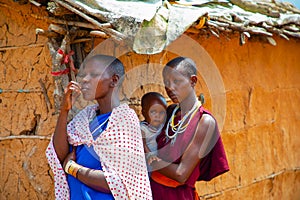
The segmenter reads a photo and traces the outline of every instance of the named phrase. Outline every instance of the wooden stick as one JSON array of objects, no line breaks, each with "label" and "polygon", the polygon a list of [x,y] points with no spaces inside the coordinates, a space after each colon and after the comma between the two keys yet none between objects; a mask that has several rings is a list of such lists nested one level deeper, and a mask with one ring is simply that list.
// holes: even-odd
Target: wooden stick
[{"label": "wooden stick", "polygon": [[284,39],[289,40],[289,39],[283,32],[283,30],[278,29],[274,27],[266,25],[267,24],[262,24],[263,27],[270,32],[277,34],[284,38]]},{"label": "wooden stick", "polygon": [[70,14],[74,14],[71,11],[59,5],[55,2],[51,1],[49,1],[47,5],[47,9],[48,11],[56,16],[62,16]]},{"label": "wooden stick", "polygon": [[290,36],[297,38],[300,38],[300,32],[292,32],[287,30],[283,30],[283,33]]},{"label": "wooden stick", "polygon": [[92,35],[96,37],[107,38],[109,37],[107,34],[101,31],[90,31],[90,35]]},{"label": "wooden stick", "polygon": [[43,136],[33,135],[35,136],[31,135],[30,136],[28,135],[13,135],[15,136],[0,137],[0,141],[8,140],[19,139],[35,139],[46,140],[50,140],[51,138],[51,136]]},{"label": "wooden stick", "polygon": [[77,39],[73,41],[70,42],[70,44],[74,44],[78,43],[87,42],[93,39],[91,38],[80,38],[82,39]]},{"label": "wooden stick", "polygon": [[109,23],[102,23],[97,26],[96,25],[82,22],[74,21],[70,21],[62,20],[51,17],[48,19],[54,23],[61,24],[67,24],[69,25],[81,27],[93,29],[99,29],[99,27],[107,28],[111,28],[113,26]]},{"label": "wooden stick", "polygon": [[80,68],[80,64],[81,65],[83,61],[83,57],[82,53],[81,44],[79,43],[74,44],[76,45],[72,45],[75,46],[75,50],[77,50],[75,52],[77,60],[78,65]]},{"label": "wooden stick", "polygon": [[291,4],[287,2],[273,1],[272,1],[275,5],[281,8],[283,8],[287,11],[293,11],[291,12],[296,13],[300,14],[300,10],[295,7]]},{"label": "wooden stick", "polygon": [[42,5],[38,2],[33,0],[29,0],[29,2],[36,6],[40,7]]},{"label": "wooden stick", "polygon": [[276,10],[272,10],[269,6],[263,5],[257,5],[255,2],[246,0],[231,0],[231,4],[232,3],[238,6],[247,11],[253,12],[253,13],[257,12],[265,15],[278,18],[280,15],[280,13]]},{"label": "wooden stick", "polygon": [[52,24],[50,24],[48,28],[49,31],[53,31],[62,35],[64,35],[68,32],[67,31],[65,28],[58,25]]},{"label": "wooden stick", "polygon": [[58,3],[62,6],[70,10],[76,14],[82,17],[93,24],[97,26],[98,26],[99,30],[100,30],[110,35],[116,39],[116,40],[120,40],[125,39],[125,36],[117,31],[110,28],[105,28],[101,27],[101,23],[95,20],[83,13],[67,4],[59,0],[53,0]]},{"label": "wooden stick", "polygon": [[[68,37],[67,41],[68,41],[66,45],[66,53],[71,51],[71,47],[70,45],[72,41],[76,38],[78,32],[77,31],[78,28],[76,27],[72,27],[68,32],[66,36]],[[68,65],[70,69],[71,80],[74,81],[76,81],[75,73],[72,69],[71,65],[69,64],[73,63],[74,64],[73,56],[71,54],[69,58],[70,59],[70,63],[69,61]]]},{"label": "wooden stick", "polygon": [[40,28],[37,28],[36,31],[36,35],[39,35],[44,36],[49,38],[52,37],[52,38],[55,37],[59,37],[59,34],[55,32],[51,31],[46,31]]},{"label": "wooden stick", "polygon": [[46,91],[45,85],[41,79],[39,79],[39,82],[41,86],[43,94],[44,95],[47,107],[47,111],[48,113],[51,108],[52,110],[52,106],[50,102],[49,98],[47,94],[47,89]]},{"label": "wooden stick", "polygon": [[0,51],[12,50],[22,48],[26,49],[27,48],[33,48],[40,47],[44,47],[44,44],[33,44],[24,46],[19,46],[5,47],[0,47]]},{"label": "wooden stick", "polygon": [[74,0],[64,0],[74,7],[80,10],[83,10],[85,13],[90,14],[95,17],[101,20],[102,21],[109,21],[109,18],[107,17],[109,14],[109,12],[105,12],[98,9],[97,8],[97,12],[93,12],[92,10],[89,10],[84,7],[80,6],[76,3],[75,4]]},{"label": "wooden stick", "polygon": [[[267,36],[273,36],[273,34],[269,32],[265,29],[261,27],[250,27],[245,26],[245,24],[238,23],[229,21],[224,19],[219,18],[217,23],[217,21],[212,22],[220,26],[225,26],[225,28],[230,28],[228,29],[236,30],[242,32],[248,32],[254,34],[259,34]],[[206,22],[209,24],[211,24],[210,21]],[[228,26],[223,24],[226,23],[228,24]],[[221,20],[221,24],[220,22]]]},{"label": "wooden stick", "polygon": [[[49,22],[58,24],[62,24],[67,25],[65,24],[72,26],[76,26],[85,28],[94,29],[98,30],[99,28],[99,27],[93,24],[83,22],[75,21],[68,21],[59,19],[52,17],[40,16],[35,14],[31,14],[31,17],[33,17],[37,19],[46,20]],[[110,28],[113,26],[109,23],[100,23],[101,27],[106,28]]]}]

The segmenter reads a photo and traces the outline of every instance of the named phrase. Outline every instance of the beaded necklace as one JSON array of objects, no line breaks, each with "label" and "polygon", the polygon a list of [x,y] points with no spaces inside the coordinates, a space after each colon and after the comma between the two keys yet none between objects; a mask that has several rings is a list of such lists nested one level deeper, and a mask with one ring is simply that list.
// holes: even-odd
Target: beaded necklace
[{"label": "beaded necklace", "polygon": [[[175,142],[178,134],[180,134],[184,133],[187,127],[191,120],[194,116],[201,105],[201,102],[197,101],[196,101],[191,110],[184,115],[182,119],[177,122],[177,124],[174,124],[176,112],[178,111],[179,107],[179,105],[177,105],[173,111],[171,116],[167,124],[165,133],[168,139],[171,139],[171,144],[173,145]],[[174,133],[173,135],[169,135],[169,128],[170,126],[173,133]],[[187,121],[189,122],[185,123],[187,119],[189,120]],[[182,125],[185,124],[184,126]]]},{"label": "beaded necklace", "polygon": [[109,116],[105,121],[98,126],[92,133],[93,134],[99,130],[100,130],[100,132],[104,131],[102,129],[103,125],[107,123],[109,119]]}]

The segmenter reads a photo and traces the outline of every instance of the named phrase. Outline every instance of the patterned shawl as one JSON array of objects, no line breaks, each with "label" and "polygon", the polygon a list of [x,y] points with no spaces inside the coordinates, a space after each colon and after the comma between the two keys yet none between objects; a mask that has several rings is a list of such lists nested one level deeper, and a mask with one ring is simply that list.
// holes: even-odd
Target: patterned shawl
[{"label": "patterned shawl", "polygon": [[[96,140],[94,140],[89,128],[89,123],[96,114],[97,105],[89,106],[84,109],[76,115],[72,121],[67,125],[68,140],[71,145],[77,146],[82,144],[93,145],[96,152],[100,158],[103,171],[110,189],[115,199],[152,199],[151,191],[145,159],[141,133],[140,128],[139,121],[135,112],[129,108],[127,104],[122,104],[113,110],[109,119],[107,127]],[[55,190],[56,199],[69,199],[69,189],[65,173],[58,159],[54,149],[52,140],[51,140],[46,150],[46,156],[50,166],[54,174]]]}]

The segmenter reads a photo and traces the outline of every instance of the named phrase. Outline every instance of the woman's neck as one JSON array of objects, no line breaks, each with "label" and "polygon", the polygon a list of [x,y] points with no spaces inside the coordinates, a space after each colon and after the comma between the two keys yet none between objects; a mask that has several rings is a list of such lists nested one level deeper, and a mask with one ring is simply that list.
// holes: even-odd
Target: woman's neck
[{"label": "woman's neck", "polygon": [[111,111],[116,107],[120,105],[120,100],[117,98],[112,98],[108,100],[104,99],[99,99],[97,100],[99,108],[99,110],[100,114],[104,114],[109,112],[113,112]]},{"label": "woman's neck", "polygon": [[186,99],[179,103],[180,108],[181,112],[181,115],[183,115],[190,111],[197,102],[198,101],[196,95],[194,94],[191,95],[186,98]]}]

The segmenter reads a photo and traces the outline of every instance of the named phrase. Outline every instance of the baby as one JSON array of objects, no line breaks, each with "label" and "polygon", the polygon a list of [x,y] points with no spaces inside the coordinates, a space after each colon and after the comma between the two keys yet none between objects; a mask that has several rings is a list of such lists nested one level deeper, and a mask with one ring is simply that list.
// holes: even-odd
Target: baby
[{"label": "baby", "polygon": [[157,136],[161,131],[164,126],[164,125],[166,118],[166,113],[167,103],[164,97],[160,94],[156,92],[150,92],[145,94],[144,94],[141,100],[142,111],[142,115],[143,115],[145,119],[141,123],[141,129],[143,137],[144,147],[145,152],[148,165],[150,165],[154,160],[158,161],[160,159],[156,156],[157,154],[157,147],[156,138]]}]

